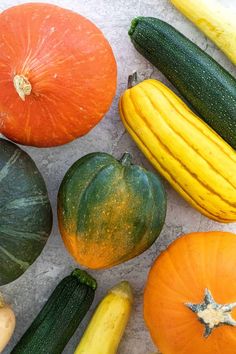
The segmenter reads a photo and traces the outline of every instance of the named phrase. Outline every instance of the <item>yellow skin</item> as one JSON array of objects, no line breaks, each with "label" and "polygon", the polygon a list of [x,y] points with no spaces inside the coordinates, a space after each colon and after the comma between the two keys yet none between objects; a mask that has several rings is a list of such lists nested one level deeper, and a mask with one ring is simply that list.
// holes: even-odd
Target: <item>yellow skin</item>
[{"label": "yellow skin", "polygon": [[6,304],[5,303],[1,294],[0,295],[0,353],[2,353],[2,352],[10,340],[13,334],[15,327],[16,322],[14,313],[10,306]]},{"label": "yellow skin", "polygon": [[123,281],[112,288],[98,306],[76,350],[74,354],[116,354],[121,339],[130,316],[133,300],[132,290],[128,282]]},{"label": "yellow skin", "polygon": [[204,122],[191,111],[181,99],[162,83],[155,80],[146,80],[132,88],[125,91],[120,100],[120,112],[121,118],[126,128],[139,147],[153,165],[186,200],[201,213],[214,220],[227,223],[236,221],[236,152]]},{"label": "yellow skin", "polygon": [[214,42],[229,58],[236,66],[236,22],[235,20],[236,16],[236,12],[231,10],[226,7],[221,5],[218,0],[170,0],[176,8],[190,20]]}]

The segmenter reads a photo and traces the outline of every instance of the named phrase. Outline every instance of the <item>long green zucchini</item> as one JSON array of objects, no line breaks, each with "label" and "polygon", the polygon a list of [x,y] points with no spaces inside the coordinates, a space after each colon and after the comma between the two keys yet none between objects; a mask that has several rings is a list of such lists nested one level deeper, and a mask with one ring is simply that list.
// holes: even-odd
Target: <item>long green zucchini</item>
[{"label": "long green zucchini", "polygon": [[147,59],[159,69],[179,91],[182,95],[198,113],[204,121],[208,124],[234,148],[236,148],[236,81],[230,73],[229,73],[212,58],[170,25],[156,18],[144,17],[138,17],[133,20],[129,32],[132,42],[137,50]]},{"label": "long green zucchini", "polygon": [[55,289],[47,302],[29,328],[12,351],[12,354],[60,354],[84,317],[93,302],[96,286],[96,281],[84,271],[77,269],[75,269],[72,274],[63,279]]}]

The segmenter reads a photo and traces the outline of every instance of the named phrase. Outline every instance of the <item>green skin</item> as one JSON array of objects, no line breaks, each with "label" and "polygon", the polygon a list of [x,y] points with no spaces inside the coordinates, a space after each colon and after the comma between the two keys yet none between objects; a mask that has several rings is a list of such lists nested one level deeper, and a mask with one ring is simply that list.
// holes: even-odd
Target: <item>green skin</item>
[{"label": "green skin", "polygon": [[163,73],[168,79],[179,91],[206,123],[210,125],[217,133],[235,149],[236,147],[236,79],[206,53],[170,25],[156,18],[144,17],[138,17],[132,21],[129,33],[132,42],[137,50]]},{"label": "green skin", "polygon": [[[112,266],[130,259],[141,253],[151,246],[161,231],[165,220],[166,210],[166,194],[161,181],[158,176],[138,166],[131,164],[131,158],[129,154],[125,154],[121,161],[117,161],[114,157],[105,153],[92,153],[78,160],[67,172],[60,187],[58,198],[58,213],[60,229],[62,234],[76,235],[85,245],[85,250],[78,249],[78,253],[83,253],[82,258],[94,259],[96,264],[96,259],[104,260],[104,264],[97,267],[78,259],[82,264],[92,268],[103,268]],[[94,255],[94,245],[100,245],[106,243],[105,249],[97,250]]]},{"label": "green skin", "polygon": [[28,154],[12,143],[4,139],[0,139],[0,241],[0,286],[8,283],[14,280],[24,273],[29,266],[34,262],[41,252],[50,234],[52,226],[52,212],[44,180],[35,164]]},{"label": "green skin", "polygon": [[93,301],[97,285],[95,280],[87,273],[79,269],[75,269],[72,273],[61,281],[55,289],[48,300],[31,325],[11,352],[13,354],[58,354],[62,352],[69,340],[88,311]]}]

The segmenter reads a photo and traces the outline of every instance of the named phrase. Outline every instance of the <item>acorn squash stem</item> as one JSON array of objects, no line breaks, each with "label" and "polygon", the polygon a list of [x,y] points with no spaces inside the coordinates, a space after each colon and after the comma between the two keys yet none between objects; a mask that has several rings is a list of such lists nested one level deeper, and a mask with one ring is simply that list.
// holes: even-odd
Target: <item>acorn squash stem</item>
[{"label": "acorn squash stem", "polygon": [[120,163],[124,166],[130,166],[132,161],[132,157],[131,154],[130,154],[127,152],[125,152],[120,160]]}]

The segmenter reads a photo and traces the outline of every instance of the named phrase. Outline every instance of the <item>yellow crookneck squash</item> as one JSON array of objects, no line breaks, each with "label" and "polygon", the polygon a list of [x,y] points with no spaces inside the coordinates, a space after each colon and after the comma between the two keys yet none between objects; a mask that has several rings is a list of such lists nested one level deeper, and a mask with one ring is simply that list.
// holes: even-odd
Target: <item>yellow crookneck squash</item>
[{"label": "yellow crookneck squash", "polygon": [[214,220],[227,223],[236,221],[236,153],[226,142],[205,123],[191,111],[181,99],[161,82],[150,79],[142,82],[137,85],[126,90],[122,96],[119,105],[121,118],[126,128],[138,146],[153,165],[189,203],[203,214]]},{"label": "yellow crookneck squash", "polygon": [[219,0],[171,0],[172,4],[184,15],[190,20],[224,52],[232,62],[236,65],[236,23],[235,19],[236,15],[236,11],[227,7],[225,4],[221,4]]}]

